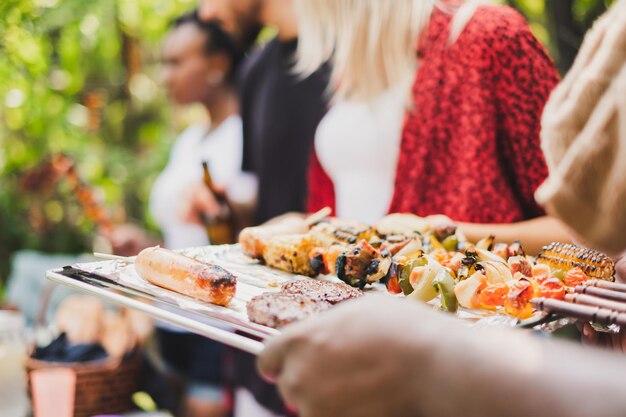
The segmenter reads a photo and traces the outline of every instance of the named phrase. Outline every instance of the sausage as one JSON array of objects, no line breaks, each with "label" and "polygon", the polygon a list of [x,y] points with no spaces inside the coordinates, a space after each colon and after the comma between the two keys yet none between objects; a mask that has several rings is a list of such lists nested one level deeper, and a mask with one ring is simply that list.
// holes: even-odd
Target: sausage
[{"label": "sausage", "polygon": [[205,263],[172,251],[158,247],[151,247],[145,249],[138,254],[135,261],[135,269],[139,276],[153,284],[202,301],[223,306],[227,305],[236,293],[236,277],[232,274],[219,266]]},{"label": "sausage", "polygon": [[254,258],[262,258],[263,253],[268,242],[274,237],[282,235],[299,234],[308,232],[309,226],[305,220],[300,218],[287,218],[277,223],[274,223],[253,227],[244,228],[240,233],[239,238],[239,243],[241,244],[243,252],[247,255]]}]

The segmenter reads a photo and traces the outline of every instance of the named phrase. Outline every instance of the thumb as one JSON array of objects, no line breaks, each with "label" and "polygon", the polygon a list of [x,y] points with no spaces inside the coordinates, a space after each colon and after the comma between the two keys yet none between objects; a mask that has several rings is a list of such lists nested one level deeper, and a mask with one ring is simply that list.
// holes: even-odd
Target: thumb
[{"label": "thumb", "polygon": [[287,352],[287,344],[284,337],[278,335],[278,337],[271,339],[259,356],[257,362],[257,367],[262,377],[272,383],[276,381],[282,370]]},{"label": "thumb", "polygon": [[222,184],[215,184],[214,187],[215,192],[222,195],[226,193],[226,186]]},{"label": "thumb", "polygon": [[218,203],[215,197],[212,192],[205,187],[202,187],[197,194],[198,198],[196,201],[198,210],[210,216],[216,216],[219,212],[219,208]]},{"label": "thumb", "polygon": [[599,335],[593,328],[589,323],[584,323],[583,327],[582,328],[582,333],[584,337],[583,342],[585,345],[592,346],[597,346],[597,345],[599,341]]}]

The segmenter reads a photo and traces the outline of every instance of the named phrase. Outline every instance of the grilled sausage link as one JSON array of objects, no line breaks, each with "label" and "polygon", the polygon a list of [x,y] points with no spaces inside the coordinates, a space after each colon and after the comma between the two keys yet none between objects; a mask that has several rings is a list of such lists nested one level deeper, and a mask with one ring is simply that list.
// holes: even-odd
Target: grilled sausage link
[{"label": "grilled sausage link", "polygon": [[219,266],[208,264],[172,251],[158,247],[152,247],[143,250],[137,256],[135,262],[135,269],[139,276],[153,284],[202,301],[223,306],[228,304],[235,294],[236,290],[236,277],[229,272]]}]

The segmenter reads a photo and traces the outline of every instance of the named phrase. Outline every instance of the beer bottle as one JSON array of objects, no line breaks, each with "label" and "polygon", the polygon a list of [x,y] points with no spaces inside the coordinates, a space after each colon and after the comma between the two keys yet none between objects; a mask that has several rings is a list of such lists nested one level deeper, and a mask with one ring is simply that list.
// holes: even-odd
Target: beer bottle
[{"label": "beer bottle", "polygon": [[213,194],[219,205],[219,210],[218,215],[213,217],[203,216],[202,218],[208,237],[210,244],[214,245],[234,243],[236,228],[236,224],[233,211],[226,197],[225,193],[216,190],[214,183],[213,183],[208,164],[205,160],[202,162],[203,170],[203,179],[206,186]]}]

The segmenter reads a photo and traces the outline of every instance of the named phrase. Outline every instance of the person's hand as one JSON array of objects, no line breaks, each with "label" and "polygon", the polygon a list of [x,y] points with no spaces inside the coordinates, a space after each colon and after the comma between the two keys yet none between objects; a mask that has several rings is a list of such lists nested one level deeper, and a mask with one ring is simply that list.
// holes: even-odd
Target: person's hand
[{"label": "person's hand", "polygon": [[600,332],[594,329],[590,323],[583,323],[578,327],[581,329],[582,337],[582,343],[587,346],[600,348],[619,353],[626,353],[626,331],[621,330],[616,333],[612,333]]},{"label": "person's hand", "polygon": [[190,187],[183,195],[180,207],[180,217],[184,222],[203,225],[203,219],[215,217],[219,215],[220,211],[220,205],[215,196],[204,183],[200,182]]},{"label": "person's hand", "polygon": [[260,356],[258,362],[260,373],[270,381],[275,381],[286,403],[296,409],[301,417],[330,416],[354,417],[407,416],[417,414],[414,407],[424,395],[428,395],[426,387],[416,388],[410,384],[418,381],[435,350],[428,348],[436,337],[433,332],[447,331],[445,327],[451,319],[414,303],[383,297],[372,296],[345,303],[322,315],[287,327],[281,336],[271,340]]},{"label": "person's hand", "polygon": [[138,254],[139,252],[147,247],[154,246],[159,243],[142,229],[134,224],[123,224],[114,227],[112,231],[108,233],[105,237],[109,242],[111,246],[112,253],[116,255],[125,256],[132,256]]}]

